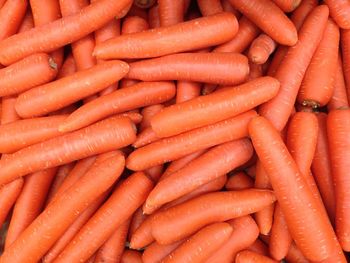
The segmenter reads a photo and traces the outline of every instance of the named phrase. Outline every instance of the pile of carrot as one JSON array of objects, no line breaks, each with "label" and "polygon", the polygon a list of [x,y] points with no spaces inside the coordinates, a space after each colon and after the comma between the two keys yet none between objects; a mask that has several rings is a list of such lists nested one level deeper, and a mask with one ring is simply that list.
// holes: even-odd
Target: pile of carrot
[{"label": "pile of carrot", "polygon": [[234,263],[346,263],[350,258],[350,59],[350,1],[345,0],[115,0],[0,0],[0,263]]}]

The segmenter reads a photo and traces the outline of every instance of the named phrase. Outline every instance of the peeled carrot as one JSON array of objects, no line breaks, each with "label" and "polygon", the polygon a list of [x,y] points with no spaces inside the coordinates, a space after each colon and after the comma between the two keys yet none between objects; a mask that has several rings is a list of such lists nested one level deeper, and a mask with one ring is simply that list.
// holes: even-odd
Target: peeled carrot
[{"label": "peeled carrot", "polygon": [[243,172],[237,172],[229,177],[225,185],[225,188],[230,191],[238,190],[242,190],[252,188],[254,187],[254,182],[250,176]]},{"label": "peeled carrot", "polygon": [[[149,58],[181,52],[199,49],[212,46],[223,43],[232,39],[237,32],[238,28],[238,23],[236,18],[231,13],[222,13],[213,16],[200,18],[178,24],[172,26],[159,28],[133,34],[120,36],[109,40],[96,46],[94,53],[98,59],[125,58]],[[1,52],[0,54],[0,63],[1,61]]]},{"label": "peeled carrot", "polygon": [[[149,179],[142,173],[135,173],[123,182],[114,192],[111,196],[85,225],[63,251],[55,261],[55,263],[71,261],[84,261],[94,254],[97,250],[111,235],[115,229],[116,229],[131,216],[134,211],[142,204],[152,187],[152,181]],[[94,242],[90,242],[89,238],[93,233],[94,237]]]},{"label": "peeled carrot", "polygon": [[285,12],[291,12],[297,8],[301,3],[303,1],[299,0],[273,0],[273,2]]},{"label": "peeled carrot", "polygon": [[[41,116],[69,105],[79,100],[102,90],[123,77],[128,71],[128,66],[125,62],[119,61],[109,61],[97,65],[93,67],[47,84],[35,88],[21,94],[18,98],[16,104],[16,110],[20,116],[26,118],[36,116]],[[31,107],[34,103],[37,107]]]},{"label": "peeled carrot", "polygon": [[185,1],[183,0],[174,1],[170,0],[159,0],[158,3],[159,16],[160,22],[160,26],[165,27],[175,25],[179,23],[183,22],[184,18],[185,5]]},{"label": "peeled carrot", "polygon": [[[1,256],[1,261],[5,263],[9,262],[13,263],[18,262],[36,262],[44,255],[69,226],[78,217],[79,213],[85,209],[99,196],[104,192],[115,182],[122,172],[124,168],[124,157],[117,153],[114,157],[110,157],[99,165],[94,167],[72,187],[50,204],[18,238]],[[39,247],[35,244],[41,244]]]},{"label": "peeled carrot", "polygon": [[157,135],[153,130],[151,127],[149,127],[147,128],[138,134],[136,141],[133,143],[133,147],[135,148],[139,148],[156,141],[159,139]]},{"label": "peeled carrot", "polygon": [[203,262],[207,259],[227,241],[230,237],[233,230],[230,224],[226,223],[216,223],[205,227],[196,233],[185,241],[177,248],[161,261],[165,263],[186,262]]},{"label": "peeled carrot", "polygon": [[222,6],[220,0],[197,0],[197,3],[202,16],[208,16],[220,13],[224,11]]},{"label": "peeled carrot", "polygon": [[[53,167],[100,153],[117,149],[131,144],[135,139],[135,133],[134,126],[129,119],[123,118],[110,118],[83,129],[77,131],[69,134],[60,136],[25,148],[11,155],[5,160],[1,160],[0,177],[0,185],[25,175],[29,173]],[[47,154],[49,152],[52,154]]]},{"label": "peeled carrot", "polygon": [[265,34],[260,34],[252,43],[249,50],[248,56],[251,61],[256,64],[263,64],[267,61],[269,57],[274,51],[277,45],[276,43],[272,38]]},{"label": "peeled carrot", "polygon": [[199,96],[200,94],[201,88],[201,84],[196,82],[182,81],[178,81],[177,83],[176,102],[176,103],[180,103],[194,98]]},{"label": "peeled carrot", "polygon": [[142,260],[142,256],[140,252],[134,250],[126,249],[123,254],[121,259],[120,263],[143,263]]},{"label": "peeled carrot", "polygon": [[235,263],[253,263],[257,262],[262,263],[275,263],[279,262],[268,257],[257,253],[249,250],[243,250],[237,254],[235,261]]},{"label": "peeled carrot", "polygon": [[263,77],[249,82],[236,87],[229,88],[224,91],[217,92],[206,96],[202,96],[189,101],[173,105],[164,109],[152,118],[151,124],[153,129],[159,137],[166,137],[182,133],[189,130],[218,122],[247,111],[272,98],[277,94],[279,87],[279,82],[272,78],[268,77]]},{"label": "peeled carrot", "polygon": [[[275,73],[274,77],[280,81],[281,87],[277,96],[261,106],[260,105],[259,113],[271,121],[278,130],[282,130],[286,124],[291,113],[296,99],[299,88],[302,82],[303,77],[315,51],[322,37],[327,21],[329,12],[327,6],[322,5],[315,8],[306,19],[299,33],[299,40],[297,44],[289,49],[285,57]],[[308,32],[314,32],[311,34]]]},{"label": "peeled carrot", "polygon": [[325,0],[325,2],[328,6],[330,10],[330,14],[333,19],[335,20],[339,27],[343,28],[344,29],[350,29],[350,14],[349,16],[350,8],[350,4],[348,1],[344,0],[336,0],[338,1],[332,0]]},{"label": "peeled carrot", "polygon": [[117,113],[119,113],[150,105],[161,103],[166,101],[175,96],[175,85],[171,82],[141,82],[139,83],[127,88],[120,89],[109,94],[96,99],[86,104],[73,113],[60,125],[59,130],[62,131],[72,131],[89,125],[95,122]]},{"label": "peeled carrot", "polygon": [[[282,210],[285,216],[288,227],[293,238],[299,246],[304,255],[309,259],[315,261],[319,261],[331,256],[334,252],[343,254],[337,241],[331,225],[326,214],[313,194],[304,177],[299,170],[295,162],[292,158],[282,140],[278,131],[263,117],[256,117],[249,123],[249,133],[258,156],[264,168],[269,176],[272,186]],[[284,177],[279,176],[282,169],[283,171]],[[314,249],[317,245],[317,250]]]},{"label": "peeled carrot", "polygon": [[173,251],[180,246],[183,242],[183,240],[181,240],[168,245],[163,245],[159,244],[156,242],[154,242],[150,245],[146,247],[142,255],[142,261],[145,263],[153,263],[160,262]]},{"label": "peeled carrot", "polygon": [[153,7],[149,9],[148,16],[148,20],[150,27],[150,28],[154,29],[155,28],[159,28],[160,26],[159,8],[159,6],[158,5],[154,5]]},{"label": "peeled carrot", "polygon": [[[238,116],[223,121],[174,136],[169,138],[165,138],[140,148],[130,154],[127,160],[127,167],[132,170],[136,170],[140,171],[148,168],[181,158],[191,153],[233,140],[239,139],[247,136],[247,126],[249,121],[256,115],[256,111],[250,111]],[[212,138],[209,141],[208,138]]]}]

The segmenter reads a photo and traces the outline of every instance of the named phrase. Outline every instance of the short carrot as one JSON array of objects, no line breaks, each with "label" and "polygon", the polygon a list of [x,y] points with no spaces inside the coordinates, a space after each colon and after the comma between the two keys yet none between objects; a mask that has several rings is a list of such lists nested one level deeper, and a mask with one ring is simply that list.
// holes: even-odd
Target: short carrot
[{"label": "short carrot", "polygon": [[183,0],[174,1],[170,0],[159,0],[158,3],[159,16],[160,22],[160,26],[165,27],[175,25],[179,23],[183,22],[184,18],[185,6],[185,1]]},{"label": "short carrot", "polygon": [[229,177],[225,185],[225,188],[230,191],[241,190],[252,188],[254,187],[254,182],[250,176],[243,172],[239,172],[235,173]]},{"label": "short carrot", "polygon": [[224,11],[220,0],[197,0],[197,3],[202,16],[208,16],[223,12]]},{"label": "short carrot", "polygon": [[301,3],[303,1],[299,0],[273,0],[273,2],[285,12],[291,12],[295,10]]},{"label": "short carrot", "polygon": [[344,29],[350,29],[350,18],[349,14],[350,8],[350,4],[348,1],[344,0],[336,0],[338,1],[332,0],[325,0],[325,2],[328,6],[330,10],[330,14],[332,18],[333,18],[338,25],[340,27]]},{"label": "short carrot", "polygon": [[[237,32],[238,28],[238,23],[236,18],[231,13],[222,13],[213,16],[196,19],[171,26],[153,29],[146,31],[127,35],[123,35],[109,40],[96,46],[94,53],[98,59],[125,58],[149,58],[181,52],[199,49],[216,45],[223,43],[232,39]],[[1,55],[0,60],[1,63]]]},{"label": "short carrot", "polygon": [[243,250],[237,254],[235,261],[235,263],[253,263],[257,262],[262,263],[277,263],[279,262],[268,257],[252,251],[248,250]]},{"label": "short carrot", "polygon": [[197,82],[182,81],[178,81],[177,83],[176,102],[176,103],[180,103],[194,98],[199,96],[200,94],[201,88],[201,84]]},{"label": "short carrot", "polygon": [[260,34],[252,43],[249,49],[249,51],[248,56],[251,61],[256,64],[263,64],[268,60],[269,56],[273,53],[277,46],[276,42],[270,37],[268,35],[264,34]]},{"label": "short carrot", "polygon": [[142,259],[144,263],[151,263],[162,262],[162,260],[183,243],[183,240],[181,240],[168,245],[163,245],[159,244],[156,242],[154,242],[150,245],[146,247],[142,255]]}]

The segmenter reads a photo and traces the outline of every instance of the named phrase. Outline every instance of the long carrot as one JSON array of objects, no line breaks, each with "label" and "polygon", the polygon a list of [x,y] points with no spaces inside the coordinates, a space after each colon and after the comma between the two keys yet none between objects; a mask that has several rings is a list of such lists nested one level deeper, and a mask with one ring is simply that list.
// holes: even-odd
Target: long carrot
[{"label": "long carrot", "polygon": [[187,166],[172,174],[167,178],[160,181],[151,192],[146,201],[143,207],[143,209],[146,214],[150,214],[164,204],[174,200],[215,179],[227,173],[248,161],[251,157],[253,152],[250,142],[246,139],[226,143],[215,147],[210,150],[191,162]]},{"label": "long carrot", "polygon": [[[152,187],[152,181],[149,179],[142,173],[135,173],[127,179],[116,189],[112,195],[106,202],[85,225],[68,245],[54,262],[57,263],[71,261],[84,261],[94,254],[97,250],[119,226],[129,218],[132,214],[144,201]],[[90,239],[85,237],[90,237],[93,232],[94,238],[94,242],[90,242]]]},{"label": "long carrot", "polygon": [[223,12],[224,11],[222,6],[220,0],[197,0],[197,3],[202,16],[208,16]]},{"label": "long carrot", "polygon": [[235,263],[253,263],[257,262],[262,263],[277,263],[279,262],[268,257],[252,251],[248,250],[243,250],[237,254],[235,261]]},{"label": "long carrot", "polygon": [[306,19],[299,33],[299,40],[297,44],[289,49],[283,61],[275,73],[274,77],[280,81],[281,87],[277,96],[261,106],[259,110],[260,114],[270,120],[278,130],[282,130],[286,124],[292,111],[299,88],[307,68],[318,45],[321,40],[327,21],[329,12],[327,6],[322,5],[315,8]]},{"label": "long carrot", "polygon": [[299,0],[273,0],[274,3],[278,6],[285,12],[291,12],[297,8],[301,3],[303,1]]},{"label": "long carrot", "polygon": [[17,94],[28,90],[32,88],[46,83],[52,80],[56,77],[57,73],[57,65],[53,59],[48,55],[44,53],[38,53],[25,58],[22,60],[14,64],[0,70],[0,96],[7,96]]},{"label": "long carrot", "polygon": [[124,157],[117,152],[114,157],[111,157],[99,165],[94,167],[72,187],[50,204],[18,238],[1,256],[1,262],[5,263],[9,262],[13,263],[18,262],[37,262],[50,248],[69,226],[78,217],[80,212],[87,208],[91,203],[111,186],[115,182],[122,172],[124,168]]},{"label": "long carrot", "polygon": [[[102,90],[123,77],[128,71],[128,66],[125,62],[119,61],[109,61],[97,65],[93,67],[47,84],[35,88],[21,94],[18,98],[16,104],[16,110],[21,117],[41,116],[69,105],[79,100]],[[37,107],[31,107],[34,103]]]},{"label": "long carrot", "polygon": [[97,154],[121,148],[130,144],[135,140],[135,133],[134,126],[129,119],[123,118],[110,118],[78,131],[65,135],[60,136],[25,148],[11,155],[5,160],[1,160],[0,185],[25,175],[29,173],[61,165],[75,160],[80,159]]},{"label": "long carrot", "polygon": [[113,114],[124,112],[146,106],[164,102],[175,96],[176,89],[174,83],[170,82],[141,82],[139,83],[127,88],[120,89],[109,94],[96,99],[84,105],[70,115],[59,127],[60,131],[72,131],[89,125],[95,122],[105,118]]},{"label": "long carrot", "polygon": [[181,240],[168,245],[162,245],[156,242],[154,242],[150,245],[146,247],[142,255],[142,261],[145,263],[151,263],[162,262],[162,260],[183,243],[183,240]]},{"label": "long carrot", "polygon": [[350,29],[350,18],[349,14],[350,8],[350,4],[348,1],[344,0],[325,0],[325,2],[328,6],[330,10],[330,14],[333,19],[335,20],[339,27],[343,28],[344,29]]},{"label": "long carrot", "polygon": [[205,96],[202,96],[189,101],[173,105],[164,109],[152,118],[151,124],[153,129],[159,137],[166,137],[182,133],[189,130],[218,122],[247,111],[272,98],[277,94],[279,87],[279,82],[271,77],[263,77],[246,83],[239,86]]},{"label": "long carrot", "polygon": [[[337,253],[342,254],[339,244],[336,239],[334,232],[326,214],[313,194],[304,177],[299,170],[296,163],[292,158],[282,140],[279,133],[268,120],[263,117],[256,117],[249,123],[249,133],[258,156],[268,174],[275,194],[285,216],[288,227],[293,238],[296,242],[305,256],[309,259],[315,261],[319,261]],[[279,175],[283,169],[283,178]],[[317,250],[314,249],[317,245]]]},{"label": "long carrot", "polygon": [[277,44],[276,43],[272,38],[265,34],[260,34],[252,43],[249,50],[248,56],[251,61],[256,64],[263,64],[268,60],[269,56],[273,53],[276,48]]},{"label": "long carrot", "polygon": [[249,176],[244,172],[238,172],[236,173],[235,173],[229,177],[225,185],[225,188],[230,191],[241,190],[252,188],[254,187],[254,182],[250,176]]},{"label": "long carrot", "polygon": [[[250,119],[257,115],[255,111],[251,111],[223,121],[174,136],[169,138],[165,138],[140,148],[130,154],[127,160],[127,167],[132,170],[142,170],[161,164],[178,159],[196,151],[208,148],[222,143],[242,138],[247,136],[247,126]],[[212,138],[209,141],[208,138]]]},{"label": "long carrot", "polygon": [[177,24],[172,26],[159,28],[137,33],[116,37],[96,46],[94,53],[98,59],[125,58],[147,58],[156,57],[169,54],[199,49],[212,46],[223,43],[232,39],[237,32],[238,28],[238,23],[236,18],[231,13],[222,13],[213,16],[195,19],[190,21]]},{"label": "long carrot", "polygon": [[158,3],[159,16],[160,20],[160,25],[163,27],[171,26],[183,22],[184,18],[185,5],[185,1],[183,0],[174,1],[170,0],[159,0]]}]

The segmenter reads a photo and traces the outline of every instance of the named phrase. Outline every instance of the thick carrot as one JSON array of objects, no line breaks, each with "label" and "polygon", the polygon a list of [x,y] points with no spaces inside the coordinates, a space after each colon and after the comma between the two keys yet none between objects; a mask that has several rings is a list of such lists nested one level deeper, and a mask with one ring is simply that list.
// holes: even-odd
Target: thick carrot
[{"label": "thick carrot", "polygon": [[134,250],[126,249],[123,254],[121,259],[120,263],[143,263],[142,261],[142,257],[141,252],[136,251]]},{"label": "thick carrot", "polygon": [[202,16],[208,16],[220,13],[224,11],[222,6],[220,0],[197,0],[197,3]]},{"label": "thick carrot", "polygon": [[307,68],[318,45],[321,40],[327,21],[329,12],[327,6],[322,5],[315,8],[306,19],[305,22],[300,30],[298,43],[294,46],[290,47],[285,57],[275,73],[274,77],[280,81],[281,87],[277,96],[261,106],[260,105],[259,113],[271,121],[278,130],[282,130],[286,124],[291,113],[297,96],[298,91]]},{"label": "thick carrot", "polygon": [[138,134],[136,141],[133,143],[133,147],[135,148],[139,148],[156,141],[159,139],[158,137],[151,127],[149,127],[147,128]]},{"label": "thick carrot", "polygon": [[0,125],[0,153],[12,153],[16,151],[26,147],[52,138],[62,134],[62,133],[58,131],[58,126],[66,119],[67,115],[58,115],[52,116],[39,118],[20,120],[11,123]]},{"label": "thick carrot", "polygon": [[200,95],[201,88],[201,84],[196,82],[182,81],[178,81],[177,83],[176,102],[176,103],[180,103],[185,101],[190,100]]},{"label": "thick carrot", "polygon": [[155,28],[159,28],[160,26],[159,8],[158,4],[149,9],[148,16],[148,20],[150,27],[150,28],[154,29]]},{"label": "thick carrot", "polygon": [[9,262],[13,263],[18,262],[37,262],[50,248],[55,242],[85,209],[114,183],[123,171],[124,167],[124,157],[117,152],[114,156],[109,158],[100,164],[94,167],[74,185],[50,204],[18,238],[1,256],[1,262]]},{"label": "thick carrot", "polygon": [[[84,261],[94,254],[103,243],[110,237],[114,230],[121,226],[144,201],[152,187],[152,181],[144,174],[140,172],[134,174],[128,178],[117,188],[109,199],[105,203],[84,226],[58,257],[55,261],[55,263],[71,261]],[[93,233],[94,237],[94,242],[91,242],[90,238]]]},{"label": "thick carrot", "polygon": [[56,173],[57,169],[55,168],[51,168],[46,170],[40,171],[27,176],[25,179],[23,187],[20,195],[19,195],[14,207],[6,237],[5,248],[6,250],[20,235],[35,219],[41,212],[44,206],[46,197],[53,179]]},{"label": "thick carrot", "polygon": [[159,244],[156,242],[154,242],[150,245],[146,247],[142,255],[142,261],[145,263],[153,263],[160,262],[173,251],[179,247],[183,242],[183,240],[181,240],[168,245],[163,245]]},{"label": "thick carrot", "polygon": [[[268,120],[263,117],[256,117],[249,123],[249,133],[258,156],[264,168],[269,176],[274,192],[285,216],[288,227],[293,238],[299,246],[304,255],[309,259],[315,261],[319,261],[327,258],[335,253],[342,253],[327,215],[313,194],[300,170],[288,151],[279,133]],[[279,175],[283,169],[283,178]]]},{"label": "thick carrot", "polygon": [[340,27],[344,29],[350,29],[350,14],[349,16],[350,8],[350,4],[348,1],[344,0],[325,0],[324,2],[327,4],[330,10],[330,14],[331,16],[335,21],[338,25]]},{"label": "thick carrot", "polygon": [[28,90],[32,88],[46,83],[52,80],[56,77],[57,73],[57,65],[52,57],[44,53],[38,53],[25,58],[22,60],[14,64],[0,70],[0,96],[7,96],[17,94]]},{"label": "thick carrot", "polygon": [[252,217],[248,216],[244,216],[228,221],[233,228],[232,234],[229,240],[218,250],[205,262],[208,263],[229,263],[234,262],[235,257],[238,252],[249,247],[257,239],[259,231],[257,226]]},{"label": "thick carrot", "polygon": [[238,23],[236,18],[231,13],[223,13],[212,16],[200,18],[170,26],[127,35],[123,35],[109,40],[96,46],[94,53],[99,59],[124,58],[147,58],[156,57],[169,54],[199,49],[216,45],[223,43],[232,39],[237,32],[238,28]]},{"label": "thick carrot", "polygon": [[349,148],[350,142],[347,135],[350,130],[350,124],[349,120],[350,114],[350,109],[345,109],[341,110],[335,110],[330,112],[327,119],[327,130],[329,149],[332,171],[335,189],[336,209],[335,223],[337,236],[344,250],[349,252],[350,248],[350,225],[347,219],[349,215],[348,202],[349,198],[348,196],[349,192],[348,189],[349,181],[347,175],[349,164],[349,159],[346,157],[349,156]]},{"label": "thick carrot", "polygon": [[295,10],[301,3],[303,1],[299,0],[273,0],[273,2],[285,12],[291,12]]},{"label": "thick carrot", "polygon": [[183,168],[172,174],[167,178],[160,181],[151,192],[146,201],[143,207],[144,213],[149,214],[153,212],[164,204],[174,200],[189,193],[199,187],[227,173],[245,163],[251,158],[253,151],[250,142],[246,139],[226,143],[215,147],[210,150],[191,162]]},{"label": "thick carrot", "polygon": [[253,263],[257,262],[262,263],[277,263],[279,262],[268,257],[252,251],[248,250],[243,250],[237,254],[235,261],[235,263]]},{"label": "thick carrot", "polygon": [[[109,61],[97,65],[89,69],[78,72],[74,74],[47,84],[39,86],[21,94],[18,98],[16,104],[16,110],[20,116],[26,118],[34,116],[41,116],[69,105],[79,100],[102,90],[123,77],[128,71],[129,67],[125,62],[119,61]],[[31,106],[35,103],[36,107]]]},{"label": "thick carrot", "polygon": [[0,177],[0,185],[30,173],[68,163],[75,160],[80,159],[97,154],[121,148],[130,144],[135,140],[135,133],[134,126],[129,119],[123,118],[110,118],[83,129],[77,131],[69,134],[60,136],[25,148],[11,155],[5,160],[1,160]]},{"label": "thick carrot", "polygon": [[334,88],[334,82],[337,66],[340,34],[338,26],[333,21],[329,19],[327,23],[323,37],[313,56],[309,66],[308,67],[306,72],[298,94],[297,101],[303,105],[315,108],[323,106],[327,104],[332,96]]},{"label": "thick carrot", "polygon": [[254,182],[250,176],[249,176],[244,172],[238,172],[236,173],[235,173],[229,177],[225,185],[225,188],[230,191],[241,190],[252,188],[254,187]]},{"label": "thick carrot", "polygon": [[130,34],[144,31],[149,29],[149,25],[147,21],[147,20],[138,16],[129,16],[125,18],[122,24],[121,30],[121,34],[125,35],[126,34]]},{"label": "thick carrot", "polygon": [[109,94],[96,99],[86,104],[73,113],[60,125],[59,130],[62,131],[72,131],[89,125],[95,122],[117,113],[119,113],[150,105],[161,103],[166,101],[175,96],[176,89],[174,83],[170,82],[141,82],[139,83],[127,88],[120,89]]},{"label": "thick carrot", "polygon": [[[253,0],[249,1],[239,0],[230,0],[230,3],[240,12],[254,23],[268,35],[277,42],[283,45],[294,46],[298,40],[298,36],[296,28],[286,15],[270,0]],[[269,19],[265,19],[268,13]]]},{"label": "thick carrot", "polygon": [[298,248],[294,242],[293,241],[290,247],[290,248],[286,257],[287,262],[294,263],[308,263],[311,261],[308,261]]},{"label": "thick carrot", "polygon": [[276,48],[277,44],[276,43],[272,38],[265,34],[260,34],[252,43],[249,49],[249,51],[248,56],[251,61],[256,64],[263,64],[268,60],[269,56],[273,53]]},{"label": "thick carrot", "polygon": [[159,0],[158,3],[159,16],[160,22],[160,26],[165,27],[175,25],[184,21],[185,1],[183,0],[174,1],[170,0]]},{"label": "thick carrot", "polygon": [[[247,126],[249,121],[256,115],[256,111],[250,111],[240,115],[220,122],[177,135],[172,137],[159,140],[136,150],[130,154],[127,160],[127,167],[132,170],[136,170],[140,171],[161,164],[178,159],[196,151],[201,150],[226,142],[242,138],[247,136]],[[209,141],[208,138],[212,138]]]},{"label": "thick carrot", "polygon": [[217,92],[206,96],[202,96],[189,101],[173,105],[164,109],[152,118],[151,122],[152,128],[159,137],[166,137],[174,135],[200,127],[221,121],[247,111],[274,97],[277,93],[279,88],[279,82],[271,77],[263,77],[249,82],[233,88],[229,88],[224,91]]},{"label": "thick carrot", "polygon": [[139,127],[139,130],[142,131],[147,128],[151,126],[151,124],[150,122],[153,116],[159,112],[160,110],[164,108],[164,105],[162,104],[155,104],[150,106],[144,107],[141,111],[141,113],[143,117]]},{"label": "thick carrot", "polygon": [[206,260],[226,242],[230,237],[233,231],[233,229],[231,225],[227,223],[216,223],[207,226],[200,230],[192,236],[186,240],[177,248],[161,261],[165,263],[186,262],[192,263],[199,262],[203,262]]}]

